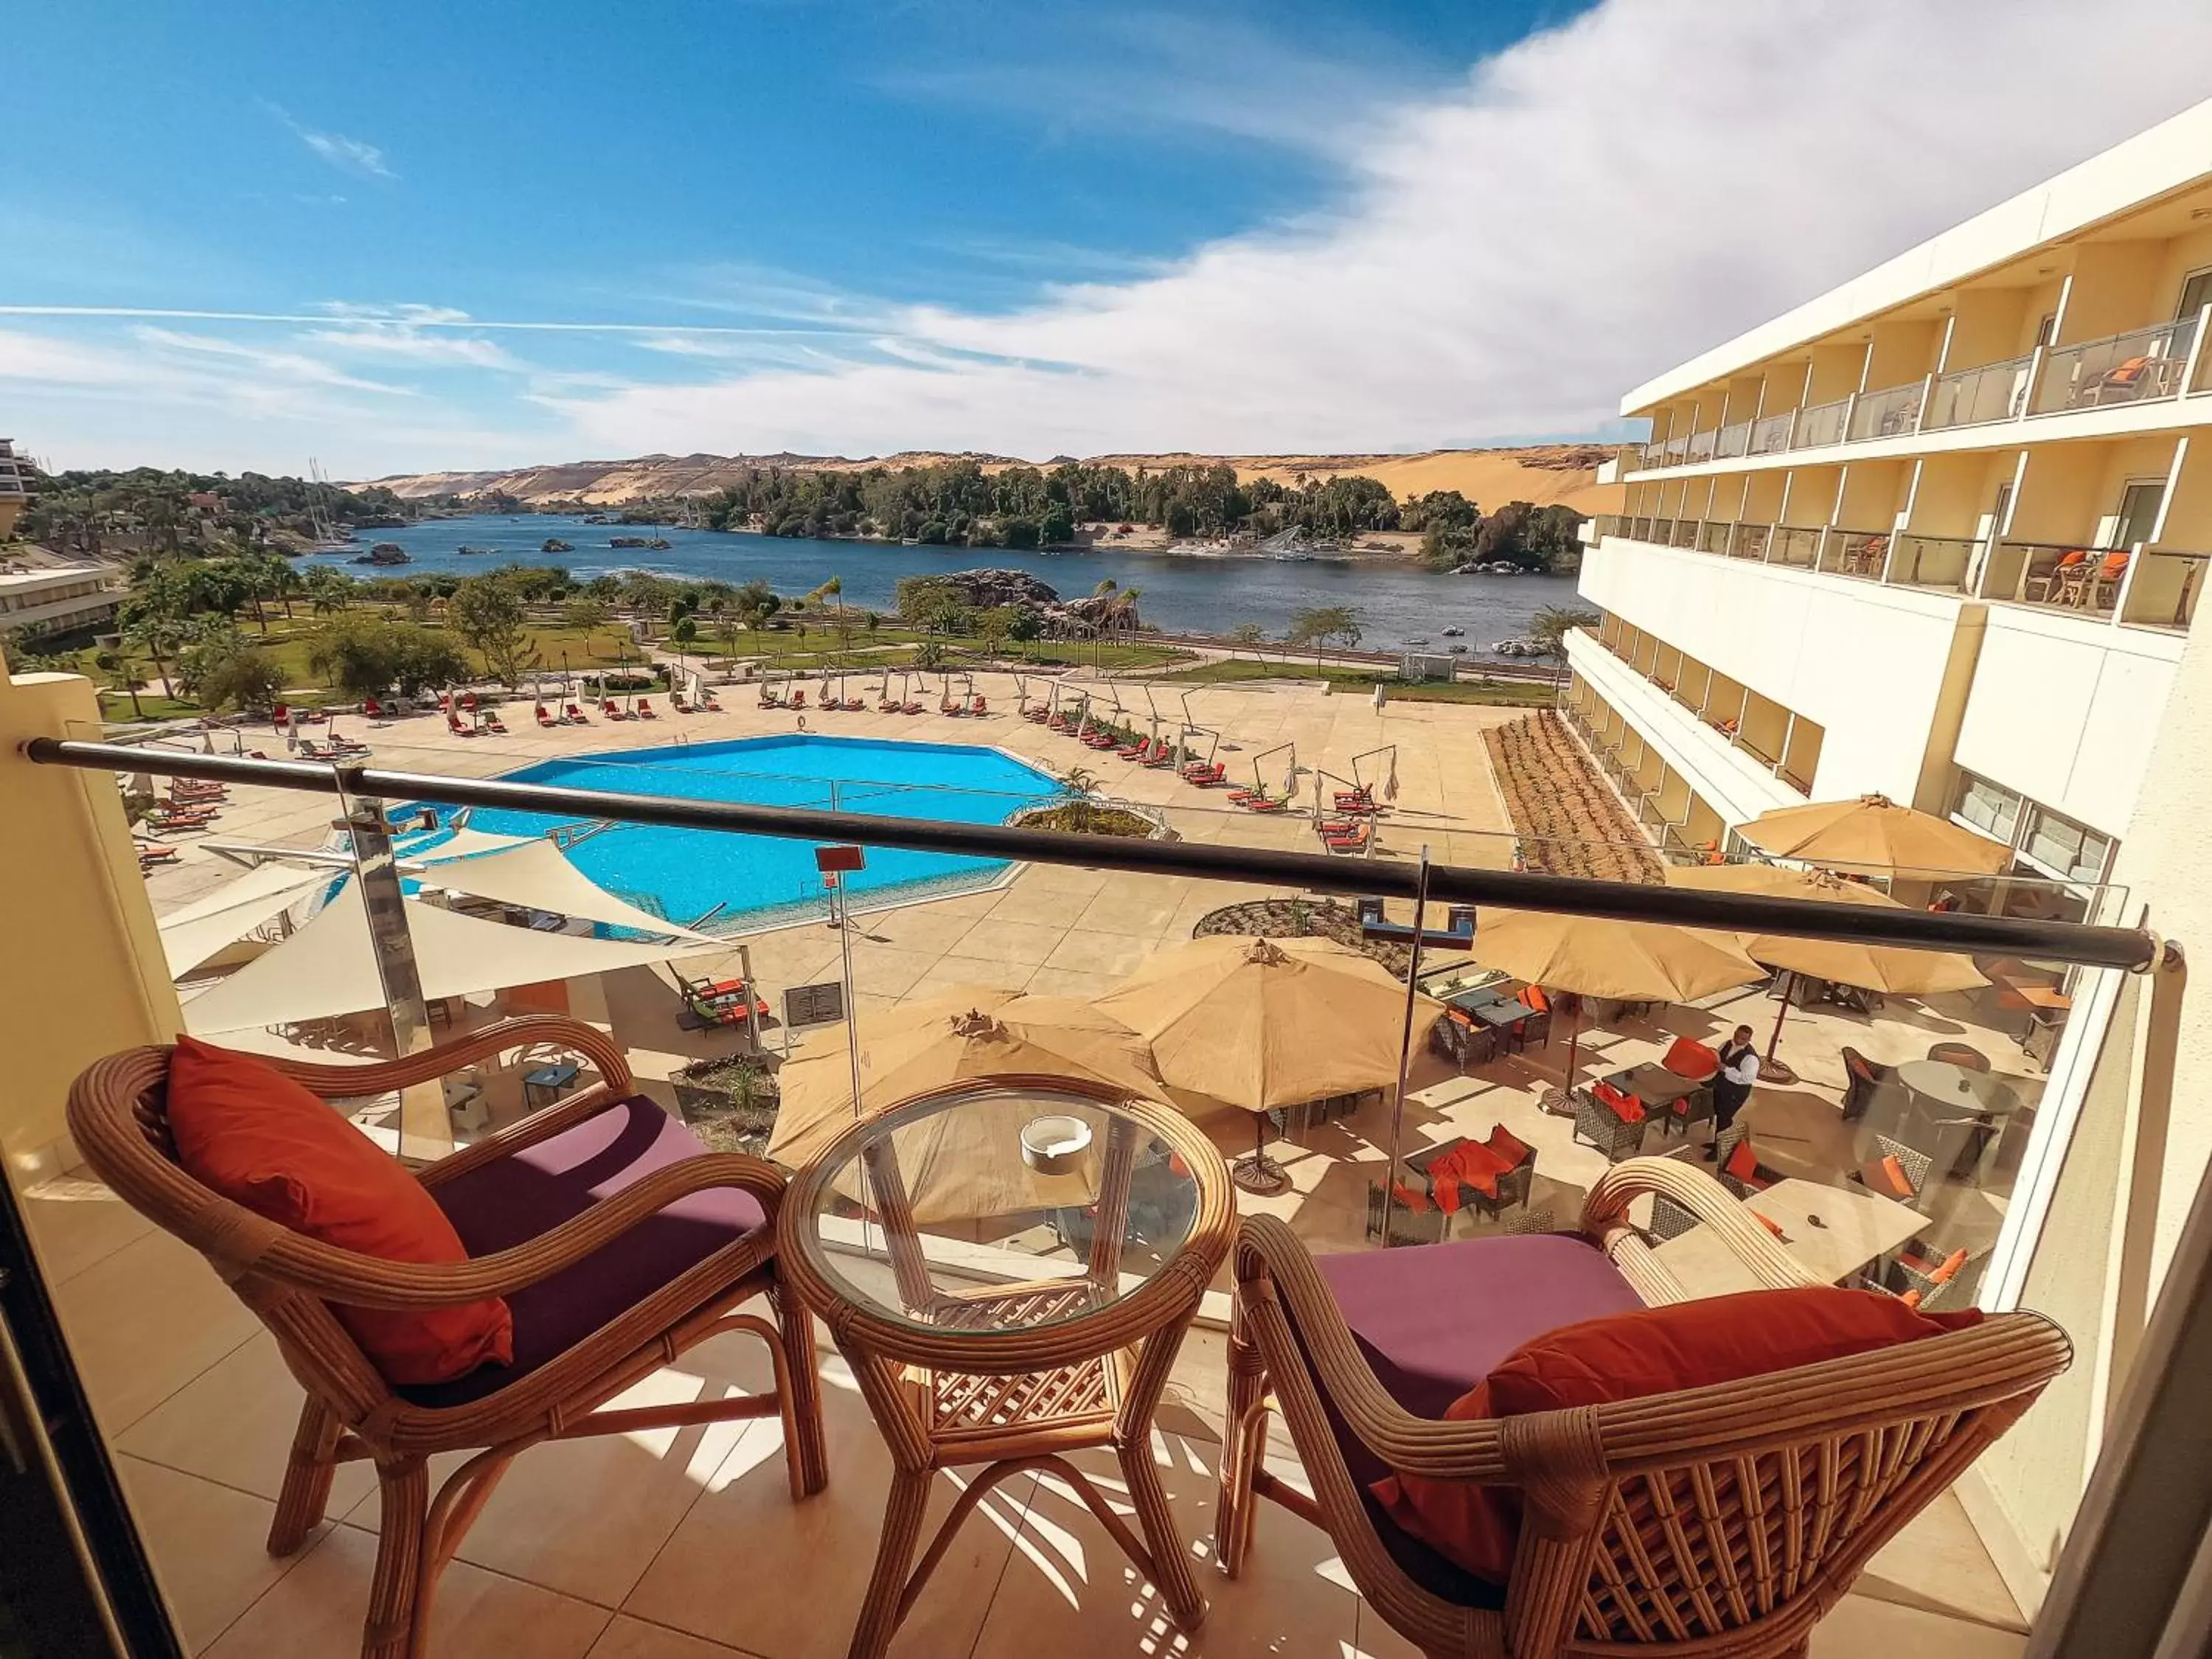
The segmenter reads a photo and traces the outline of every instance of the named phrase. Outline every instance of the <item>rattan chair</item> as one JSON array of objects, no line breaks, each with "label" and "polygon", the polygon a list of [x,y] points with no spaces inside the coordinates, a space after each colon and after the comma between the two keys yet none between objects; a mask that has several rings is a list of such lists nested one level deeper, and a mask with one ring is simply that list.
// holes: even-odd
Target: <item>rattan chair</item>
[{"label": "rattan chair", "polygon": [[1575,1090],[1573,1139],[1592,1146],[1614,1164],[1638,1153],[1650,1120],[1649,1115],[1632,1122],[1622,1119],[1588,1088]]},{"label": "rattan chair", "polygon": [[[125,1202],[197,1249],[268,1328],[307,1395],[267,1546],[273,1555],[292,1553],[322,1520],[338,1462],[373,1461],[381,1492],[380,1542],[362,1649],[365,1659],[421,1659],[436,1583],[511,1459],[539,1442],[780,1413],[793,1498],[818,1492],[828,1480],[811,1323],[778,1275],[774,1222],[786,1182],[771,1165],[748,1156],[701,1152],[689,1133],[651,1101],[635,1095],[624,1054],[605,1035],[563,1018],[517,1018],[395,1062],[336,1067],[271,1058],[268,1063],[326,1100],[356,1099],[426,1082],[499,1052],[542,1045],[588,1059],[603,1080],[418,1172],[474,1254],[462,1265],[403,1263],[359,1255],[290,1231],[215,1194],[178,1165],[166,1118],[169,1048],[139,1048],[95,1062],[70,1089],[68,1124],[87,1163]],[[506,1296],[515,1317],[515,1362],[428,1387],[394,1387],[376,1370],[334,1315],[332,1304],[396,1309],[447,1306]],[[775,1375],[774,1394],[603,1411],[604,1403],[700,1342],[735,1329],[765,1341]],[[436,1453],[472,1451],[432,1498],[428,1461]],[[594,1316],[613,1288],[619,1309],[566,1342],[554,1340],[563,1326]],[[544,1230],[498,1237],[550,1206],[574,1212]],[[764,1295],[772,1318],[737,1309]],[[623,1189],[595,1200],[575,1183]],[[586,1161],[571,1172],[559,1167],[572,1151]],[[659,1213],[692,1198],[679,1217]]]},{"label": "rattan chair", "polygon": [[[1609,1170],[1589,1193],[1577,1235],[1465,1242],[1381,1257],[1392,1282],[1364,1300],[1362,1257],[1314,1258],[1279,1218],[1246,1217],[1235,1250],[1236,1304],[1216,1550],[1231,1577],[1246,1565],[1256,1498],[1269,1498],[1328,1531],[1355,1586],[1383,1620],[1425,1654],[1471,1659],[1559,1659],[1643,1649],[1709,1659],[1802,1659],[1814,1624],[1843,1596],[1875,1553],[1960,1475],[2069,1363],[2066,1336],[2041,1316],[2019,1312],[1897,1347],[1729,1384],[1504,1420],[1440,1421],[1443,1407],[1527,1338],[1602,1308],[1678,1301],[1684,1294],[1625,1216],[1632,1196],[1655,1191],[1695,1213],[1768,1286],[1806,1285],[1806,1272],[1709,1176],[1675,1160],[1640,1159]],[[1509,1583],[1479,1581],[1393,1524],[1366,1487],[1389,1472],[1518,1487],[1523,1514]],[[1454,1274],[1450,1321],[1396,1334],[1419,1347],[1419,1364],[1398,1365],[1389,1321],[1425,1304],[1407,1285],[1442,1269]],[[1264,1468],[1268,1419],[1283,1416],[1314,1494],[1308,1498]]]}]

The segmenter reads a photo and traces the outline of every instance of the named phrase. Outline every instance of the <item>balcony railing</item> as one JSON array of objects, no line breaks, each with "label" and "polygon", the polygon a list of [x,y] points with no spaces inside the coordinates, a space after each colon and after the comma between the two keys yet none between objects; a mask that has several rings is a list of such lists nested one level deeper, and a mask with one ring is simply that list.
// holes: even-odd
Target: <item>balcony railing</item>
[{"label": "balcony railing", "polygon": [[[1607,522],[1604,533],[1647,543],[1968,598],[2059,610],[2142,627],[2187,629],[2191,625],[2212,554],[2182,549],[2137,550],[2013,541],[1990,545],[1974,538],[1845,528],[1622,517]],[[2130,564],[2142,566],[2130,582]]]},{"label": "balcony railing", "polygon": [[1923,402],[1927,389],[1925,381],[1916,381],[1861,395],[1851,408],[1847,436],[1850,441],[1865,441],[1881,438],[1907,435],[1917,429]]},{"label": "balcony railing", "polygon": [[1922,429],[1931,430],[1983,423],[2016,417],[2022,413],[2034,358],[2033,354],[1959,371],[1937,378]]},{"label": "balcony railing", "polygon": [[1975,538],[1906,533],[1897,535],[1886,579],[1893,585],[1972,593],[1971,580],[1975,573],[1978,556],[1985,544]]},{"label": "balcony railing", "polygon": [[2033,400],[2038,415],[2088,408],[2158,400],[2179,396],[2200,319],[2195,316],[2050,351]]},{"label": "balcony railing", "polygon": [[1640,457],[1644,469],[1757,456],[2100,408],[2168,399],[2212,390],[2212,364],[2202,349],[2212,306],[2193,315],[2097,339],[1966,368],[1849,398],[1789,410],[1720,428],[1708,446],[1703,434],[1644,446]]},{"label": "balcony railing", "polygon": [[1747,453],[1753,455],[1777,453],[1789,448],[1796,412],[1792,410],[1761,418],[1753,424]]},{"label": "balcony railing", "polygon": [[1790,447],[1794,450],[1833,445],[1843,441],[1846,413],[1852,401],[1848,398],[1801,409]]},{"label": "balcony railing", "polygon": [[1811,568],[1816,566],[1824,532],[1820,527],[1777,526],[1772,528],[1769,544],[1767,562],[1796,568]]}]

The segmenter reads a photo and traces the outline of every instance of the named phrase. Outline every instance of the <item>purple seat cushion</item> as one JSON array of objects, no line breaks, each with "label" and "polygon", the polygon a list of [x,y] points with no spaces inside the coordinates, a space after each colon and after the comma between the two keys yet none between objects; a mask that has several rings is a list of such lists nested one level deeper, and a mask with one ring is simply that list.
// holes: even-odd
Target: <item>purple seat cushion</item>
[{"label": "purple seat cushion", "polygon": [[[1386,1391],[1413,1416],[1442,1420],[1449,1407],[1528,1340],[1571,1323],[1641,1308],[1645,1304],[1601,1251],[1576,1236],[1540,1235],[1491,1238],[1316,1257],[1315,1265],[1328,1284],[1361,1352]],[[1422,1587],[1459,1605],[1501,1607],[1504,1589],[1466,1572],[1395,1525],[1367,1489],[1392,1472],[1338,1417],[1332,1406],[1328,1414],[1335,1437],[1382,1541],[1400,1565]]]},{"label": "purple seat cushion", "polygon": [[[682,1199],[565,1270],[508,1296],[514,1332],[513,1364],[484,1365],[459,1379],[396,1390],[413,1404],[440,1408],[465,1404],[507,1386],[568,1349],[719,1249],[766,1224],[765,1212],[750,1193],[719,1187]],[[645,1096],[624,1098],[558,1134],[428,1188],[473,1258],[513,1248],[585,1212],[652,1172],[708,1150],[690,1130]]]}]

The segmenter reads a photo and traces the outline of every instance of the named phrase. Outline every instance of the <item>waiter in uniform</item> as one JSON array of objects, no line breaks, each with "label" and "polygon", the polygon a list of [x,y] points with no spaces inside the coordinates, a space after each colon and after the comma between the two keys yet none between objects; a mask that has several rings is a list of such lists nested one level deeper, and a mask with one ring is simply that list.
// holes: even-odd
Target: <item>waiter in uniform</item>
[{"label": "waiter in uniform", "polygon": [[1725,1136],[1738,1113],[1748,1099],[1759,1075],[1759,1057],[1753,1040],[1752,1027],[1741,1024],[1720,1051],[1721,1070],[1715,1079],[1715,1139],[1707,1146],[1706,1162],[1715,1161],[1719,1140]]}]

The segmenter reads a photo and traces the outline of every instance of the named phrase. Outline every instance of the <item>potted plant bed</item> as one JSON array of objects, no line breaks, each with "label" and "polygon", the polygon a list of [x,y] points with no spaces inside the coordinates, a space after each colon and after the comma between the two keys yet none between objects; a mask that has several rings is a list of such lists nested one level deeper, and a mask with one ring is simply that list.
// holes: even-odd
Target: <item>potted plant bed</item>
[{"label": "potted plant bed", "polygon": [[671,1073],[671,1081],[681,1117],[712,1151],[744,1152],[763,1157],[780,1105],[780,1087],[768,1060],[746,1054],[696,1060]]}]

